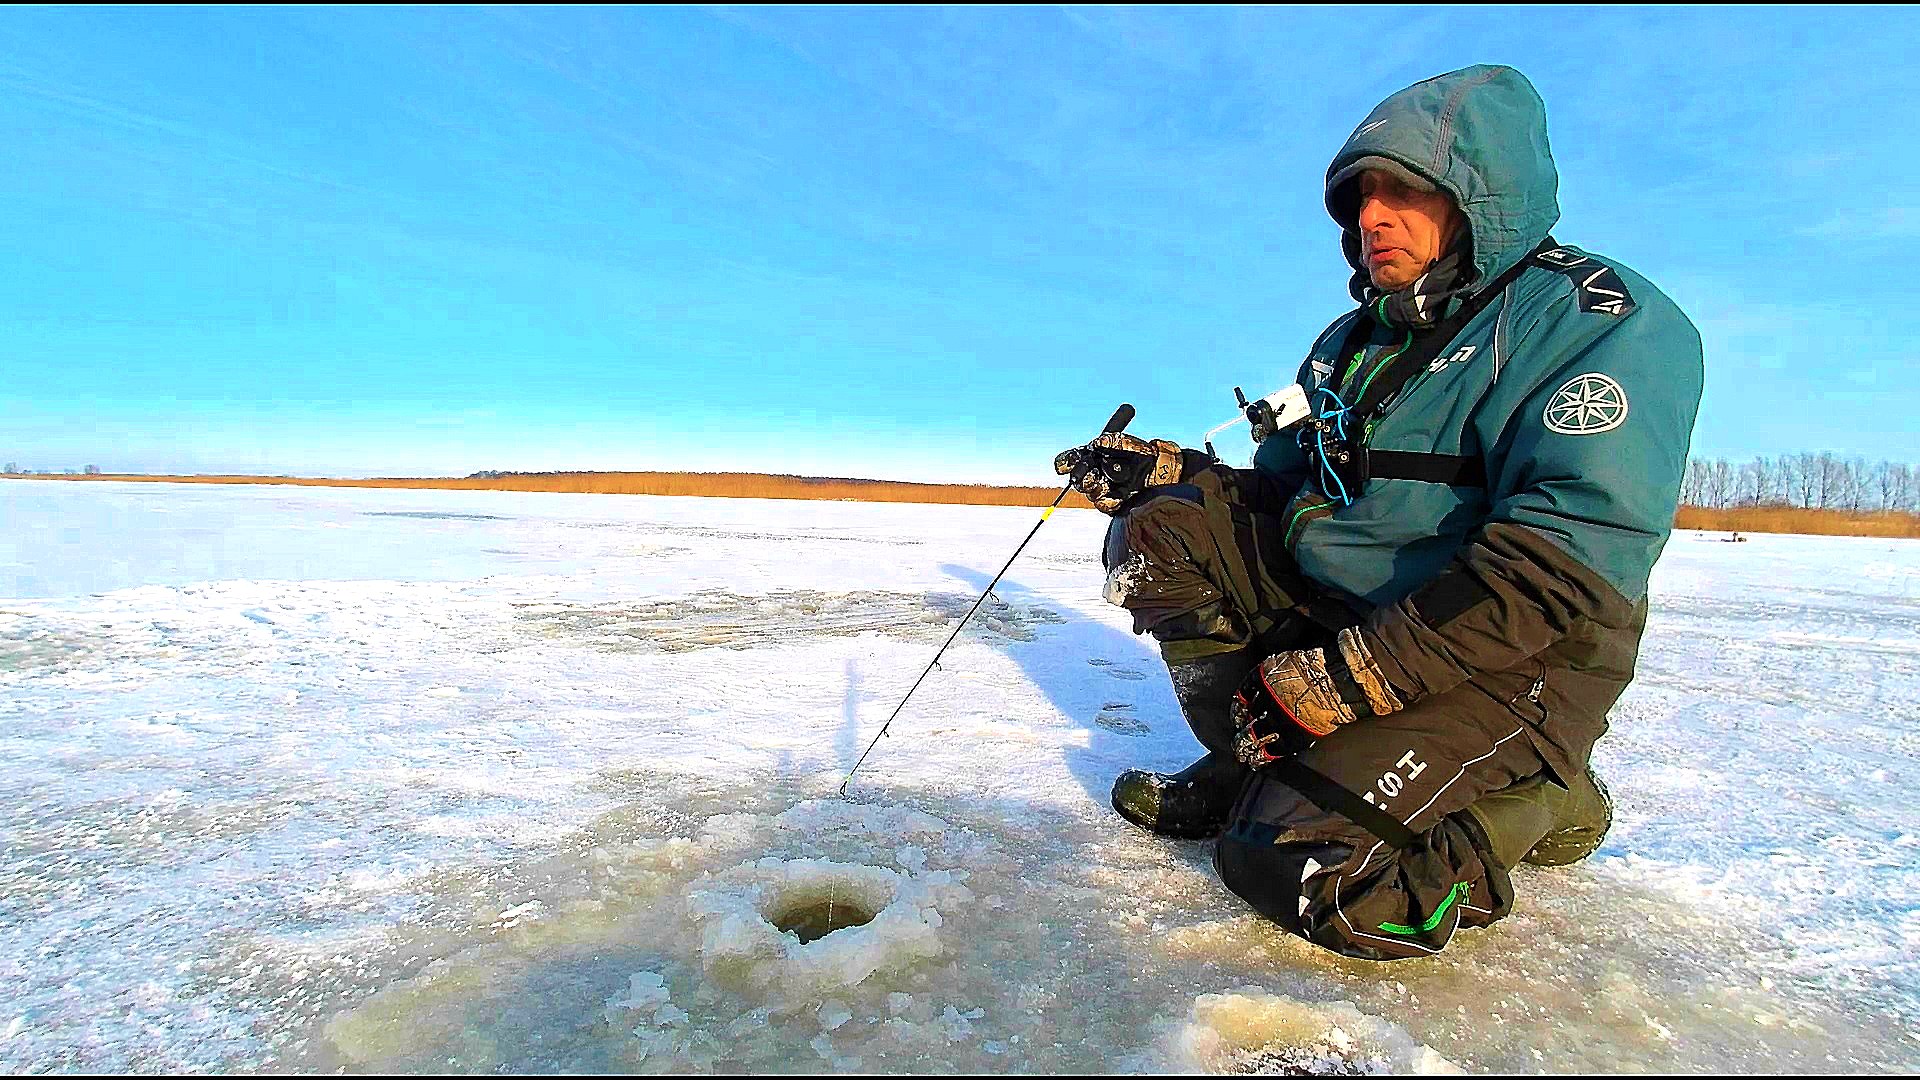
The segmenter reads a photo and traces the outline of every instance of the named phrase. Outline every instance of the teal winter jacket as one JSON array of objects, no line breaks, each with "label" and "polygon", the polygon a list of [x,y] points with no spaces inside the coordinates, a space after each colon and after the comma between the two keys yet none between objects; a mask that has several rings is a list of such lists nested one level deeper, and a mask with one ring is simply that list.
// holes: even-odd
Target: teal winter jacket
[{"label": "teal winter jacket", "polygon": [[[1561,731],[1539,716],[1562,762],[1581,759],[1604,725],[1604,712],[1632,674],[1650,572],[1670,533],[1703,381],[1701,337],[1680,309],[1645,278],[1610,257],[1548,240],[1558,218],[1557,173],[1548,147],[1544,104],[1524,75],[1506,66],[1475,66],[1422,82],[1390,97],[1361,122],[1331,162],[1328,178],[1361,157],[1387,157],[1444,190],[1464,212],[1471,246],[1468,299],[1483,306],[1378,411],[1357,438],[1370,458],[1466,464],[1444,477],[1331,479],[1291,431],[1264,440],[1253,461],[1266,489],[1292,496],[1276,508],[1283,541],[1305,575],[1358,609],[1390,680],[1413,700],[1495,672],[1581,716]],[[1399,332],[1372,325],[1355,221],[1341,220],[1330,189],[1329,209],[1341,223],[1358,308],[1322,332],[1298,370],[1302,387],[1353,390],[1391,353]]]}]

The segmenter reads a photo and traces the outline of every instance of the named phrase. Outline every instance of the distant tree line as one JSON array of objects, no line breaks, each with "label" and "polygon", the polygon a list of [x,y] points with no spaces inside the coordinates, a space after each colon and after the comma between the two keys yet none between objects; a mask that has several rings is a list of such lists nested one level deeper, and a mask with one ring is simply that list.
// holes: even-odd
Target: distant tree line
[{"label": "distant tree line", "polygon": [[1845,458],[1831,452],[1805,452],[1774,457],[1761,456],[1740,464],[1723,459],[1690,458],[1681,489],[1681,505],[1710,509],[1745,507],[1783,507],[1870,512],[1920,513],[1920,466],[1884,461],[1870,464],[1860,457]]},{"label": "distant tree line", "polygon": [[89,464],[82,469],[67,467],[61,469],[47,468],[35,469],[31,468],[22,469],[16,462],[8,462],[0,471],[0,475],[85,475],[102,475],[101,466]]}]

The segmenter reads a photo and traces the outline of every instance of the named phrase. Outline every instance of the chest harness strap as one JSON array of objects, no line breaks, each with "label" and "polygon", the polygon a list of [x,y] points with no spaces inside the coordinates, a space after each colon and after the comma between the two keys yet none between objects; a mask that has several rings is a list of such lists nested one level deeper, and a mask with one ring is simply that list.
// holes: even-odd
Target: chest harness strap
[{"label": "chest harness strap", "polygon": [[1314,462],[1322,491],[1341,505],[1350,505],[1369,479],[1400,479],[1466,487],[1486,487],[1485,464],[1479,456],[1367,449],[1370,427],[1405,386],[1449,346],[1457,334],[1533,262],[1533,255],[1559,247],[1551,238],[1462,303],[1454,314],[1425,331],[1409,332],[1400,344],[1382,349],[1370,364],[1365,357],[1367,343],[1382,320],[1371,308],[1355,319],[1337,356],[1350,358],[1347,369],[1315,390],[1311,398],[1316,411],[1300,428],[1297,438],[1309,461]]}]

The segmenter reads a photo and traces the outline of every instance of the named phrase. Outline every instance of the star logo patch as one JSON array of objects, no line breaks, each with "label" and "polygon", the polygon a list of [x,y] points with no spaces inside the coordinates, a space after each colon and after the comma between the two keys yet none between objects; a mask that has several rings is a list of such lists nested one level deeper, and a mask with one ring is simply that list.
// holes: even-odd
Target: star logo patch
[{"label": "star logo patch", "polygon": [[1543,419],[1548,430],[1567,435],[1587,435],[1603,433],[1619,427],[1627,417],[1629,408],[1626,392],[1618,382],[1604,374],[1589,373],[1575,377],[1564,384],[1553,394],[1544,410]]}]

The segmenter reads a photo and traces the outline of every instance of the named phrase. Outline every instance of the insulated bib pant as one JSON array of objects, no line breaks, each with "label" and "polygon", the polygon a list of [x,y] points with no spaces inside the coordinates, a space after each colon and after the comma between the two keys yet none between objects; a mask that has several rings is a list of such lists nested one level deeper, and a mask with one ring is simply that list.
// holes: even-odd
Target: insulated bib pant
[{"label": "insulated bib pant", "polygon": [[[1514,899],[1507,869],[1491,856],[1492,845],[1466,807],[1486,795],[1551,773],[1523,711],[1507,699],[1506,680],[1475,680],[1390,716],[1367,718],[1340,728],[1289,762],[1254,773],[1245,783],[1214,858],[1224,883],[1264,916],[1303,938],[1346,956],[1393,960],[1441,950],[1459,928],[1485,926],[1506,915]],[[1206,481],[1156,490],[1112,522],[1103,560],[1109,571],[1107,598],[1133,613],[1136,631],[1155,635],[1185,715],[1203,746],[1230,753],[1227,707],[1238,681],[1219,677],[1220,671],[1244,672],[1273,651],[1331,644],[1331,631],[1304,615],[1327,613],[1281,551],[1261,541],[1278,533],[1275,520],[1242,512]]]}]

